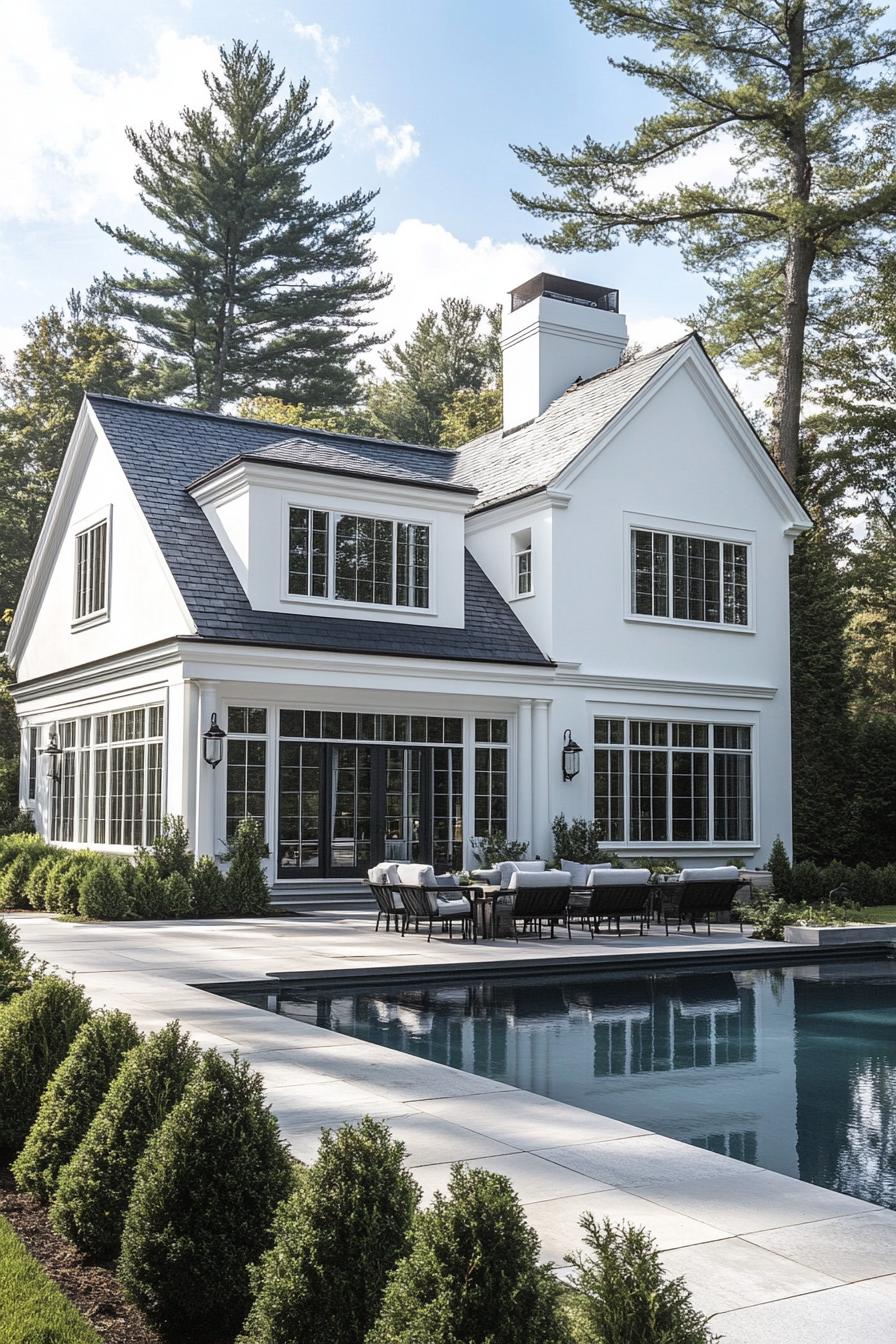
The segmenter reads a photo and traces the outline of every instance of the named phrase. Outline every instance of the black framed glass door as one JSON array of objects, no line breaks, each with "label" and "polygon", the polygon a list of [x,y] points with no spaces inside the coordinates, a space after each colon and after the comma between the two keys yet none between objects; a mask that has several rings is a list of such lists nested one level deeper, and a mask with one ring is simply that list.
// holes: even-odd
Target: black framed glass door
[{"label": "black framed glass door", "polygon": [[462,747],[426,747],[308,742],[281,740],[279,762],[277,875],[280,879],[365,876],[371,866],[382,861],[432,863],[438,872],[461,866],[463,845],[462,798],[463,786]]}]

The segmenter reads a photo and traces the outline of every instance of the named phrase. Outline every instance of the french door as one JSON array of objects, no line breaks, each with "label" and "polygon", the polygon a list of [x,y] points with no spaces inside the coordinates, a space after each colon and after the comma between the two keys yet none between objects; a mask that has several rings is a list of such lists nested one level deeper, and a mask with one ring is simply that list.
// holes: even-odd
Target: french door
[{"label": "french door", "polygon": [[462,860],[463,834],[462,807],[462,748],[458,746],[423,747],[281,741],[279,763],[277,874],[278,878],[364,876],[369,868],[380,861],[432,863],[438,871],[458,867]]}]

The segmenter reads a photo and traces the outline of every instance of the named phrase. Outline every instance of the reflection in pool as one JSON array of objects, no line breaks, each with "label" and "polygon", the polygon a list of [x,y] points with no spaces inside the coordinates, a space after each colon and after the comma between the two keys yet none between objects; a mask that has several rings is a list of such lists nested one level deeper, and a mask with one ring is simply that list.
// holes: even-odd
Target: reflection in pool
[{"label": "reflection in pool", "polygon": [[280,1013],[505,1082],[896,1209],[896,960],[851,960],[783,968],[642,975],[579,974],[550,979],[526,977],[405,988],[373,987],[308,994],[285,988],[278,1005]]}]

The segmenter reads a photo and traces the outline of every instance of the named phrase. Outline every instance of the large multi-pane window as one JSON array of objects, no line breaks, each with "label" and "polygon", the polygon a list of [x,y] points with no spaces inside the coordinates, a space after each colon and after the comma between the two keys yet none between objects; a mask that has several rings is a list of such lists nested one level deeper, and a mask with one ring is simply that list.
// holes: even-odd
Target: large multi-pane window
[{"label": "large multi-pane window", "polygon": [[476,718],[475,724],[474,771],[474,833],[478,836],[499,832],[506,834],[508,829],[508,721],[503,718]]},{"label": "large multi-pane window", "polygon": [[288,571],[287,588],[289,595],[327,598],[354,603],[420,609],[429,608],[430,530],[428,525],[290,506],[288,526]]},{"label": "large multi-pane window", "polygon": [[228,710],[227,729],[226,800],[226,839],[231,840],[240,821],[248,816],[258,822],[262,835],[265,831],[266,768],[267,762],[267,711],[263,708],[231,706]]},{"label": "large multi-pane window", "polygon": [[107,564],[108,520],[104,519],[76,534],[75,586],[74,616],[76,621],[103,614],[107,605]]},{"label": "large multi-pane window", "polygon": [[660,720],[596,718],[594,728],[594,814],[608,841],[620,843],[692,843],[753,840],[751,727],[747,725],[714,724]]},{"label": "large multi-pane window", "polygon": [[631,533],[631,609],[633,614],[676,620],[741,627],[749,625],[748,546],[743,544],[634,528]]},{"label": "large multi-pane window", "polygon": [[81,844],[133,846],[150,844],[157,835],[162,817],[164,709],[159,705],[127,709],[59,723],[58,738],[61,754],[56,764],[57,775],[53,793],[52,838],[59,841],[76,841]]},{"label": "large multi-pane window", "polygon": [[36,799],[38,772],[38,762],[40,750],[41,730],[39,726],[28,727],[27,734],[28,768],[27,797],[30,802]]}]

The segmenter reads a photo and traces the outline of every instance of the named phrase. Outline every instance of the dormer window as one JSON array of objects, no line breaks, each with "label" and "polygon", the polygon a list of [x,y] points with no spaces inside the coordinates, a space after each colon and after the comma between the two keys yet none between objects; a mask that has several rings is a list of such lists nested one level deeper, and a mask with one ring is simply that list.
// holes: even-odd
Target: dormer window
[{"label": "dormer window", "polygon": [[515,597],[530,596],[534,592],[533,579],[532,552],[532,542],[531,529],[525,529],[514,534],[512,539],[513,553],[513,593]]},{"label": "dormer window", "polygon": [[292,597],[310,597],[354,604],[419,609],[429,609],[430,527],[424,524],[290,506],[288,526],[288,594]]},{"label": "dormer window", "polygon": [[74,623],[79,623],[102,618],[106,615],[108,607],[108,560],[109,516],[105,514],[75,532]]}]

